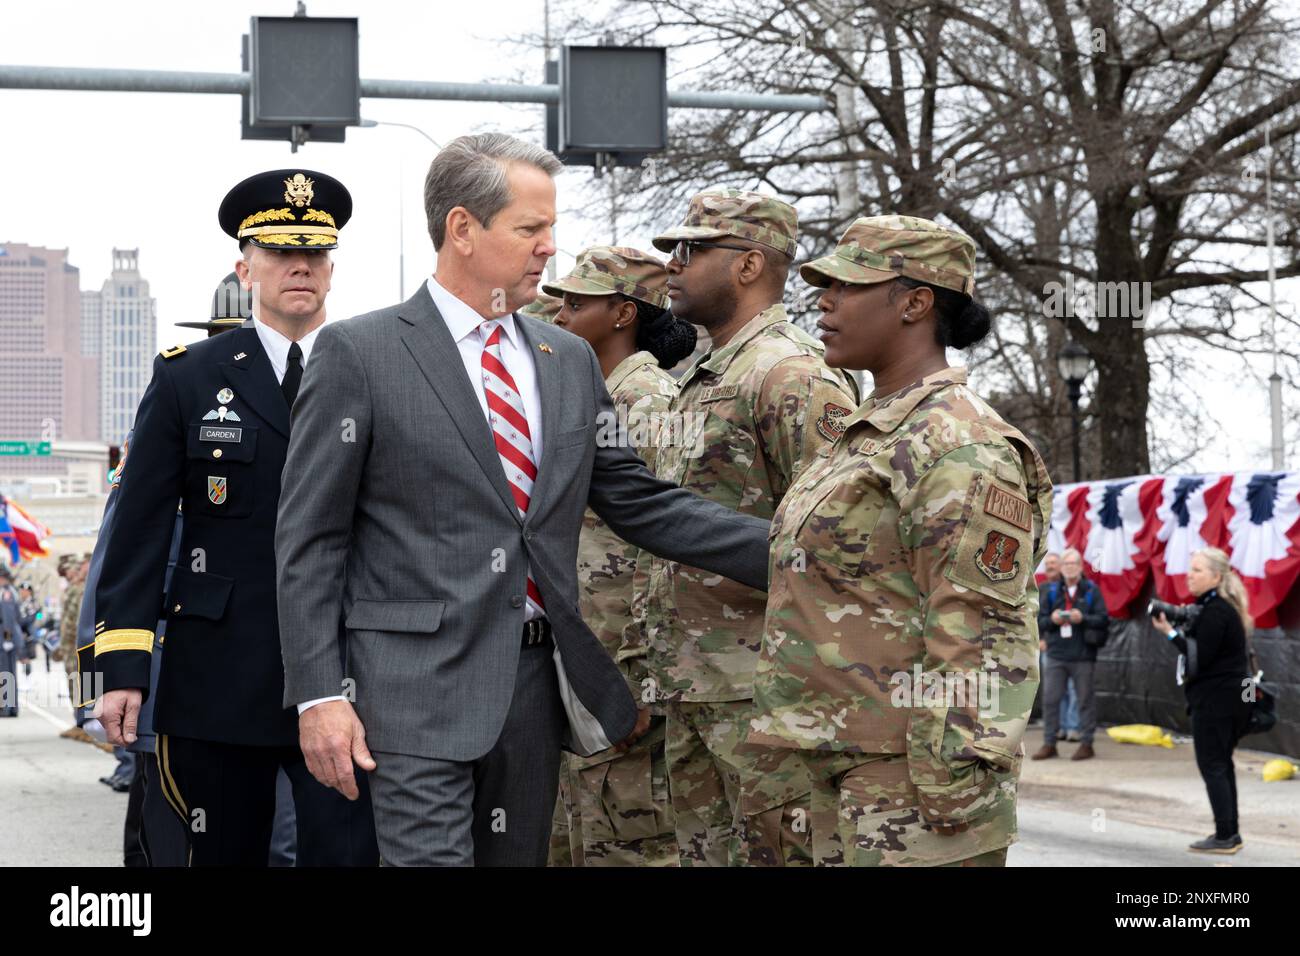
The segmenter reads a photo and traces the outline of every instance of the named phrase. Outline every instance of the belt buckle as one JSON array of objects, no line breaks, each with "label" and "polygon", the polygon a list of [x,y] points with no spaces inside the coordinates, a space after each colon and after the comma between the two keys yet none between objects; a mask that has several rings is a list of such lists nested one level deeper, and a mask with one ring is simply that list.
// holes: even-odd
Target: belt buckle
[{"label": "belt buckle", "polygon": [[526,646],[533,646],[542,643],[544,636],[542,625],[542,620],[536,618],[529,621],[525,622],[525,640]]}]

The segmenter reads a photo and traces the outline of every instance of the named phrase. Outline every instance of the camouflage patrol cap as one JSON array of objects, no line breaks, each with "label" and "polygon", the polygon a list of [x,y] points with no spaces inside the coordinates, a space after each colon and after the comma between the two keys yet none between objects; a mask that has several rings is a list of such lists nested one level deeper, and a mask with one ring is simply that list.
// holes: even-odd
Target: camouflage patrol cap
[{"label": "camouflage patrol cap", "polygon": [[975,243],[964,234],[945,228],[930,220],[909,216],[892,215],[858,218],[843,235],[833,253],[801,265],[800,274],[810,285],[825,288],[835,279],[850,284],[875,284],[903,276],[969,295],[974,293]]},{"label": "camouflage patrol cap", "polygon": [[756,241],[792,257],[795,253],[798,228],[797,212],[794,207],[770,195],[727,187],[707,190],[692,197],[683,224],[668,230],[652,240],[654,247],[663,252],[671,252],[677,241],[718,239],[729,236]]},{"label": "camouflage patrol cap", "polygon": [[540,292],[535,300],[517,310],[522,314],[548,322],[552,321],[562,308],[563,302],[561,298]]},{"label": "camouflage patrol cap", "polygon": [[668,275],[664,264],[657,258],[634,248],[609,246],[594,246],[580,253],[570,274],[556,282],[543,284],[542,292],[561,296],[566,292],[585,295],[606,295],[620,293],[661,309],[668,307],[669,301],[666,292]]}]

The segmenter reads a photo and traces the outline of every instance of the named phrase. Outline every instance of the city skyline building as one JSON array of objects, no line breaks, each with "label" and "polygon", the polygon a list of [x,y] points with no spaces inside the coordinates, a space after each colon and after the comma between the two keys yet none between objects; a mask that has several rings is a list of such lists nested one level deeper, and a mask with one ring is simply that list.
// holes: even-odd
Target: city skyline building
[{"label": "city skyline building", "polygon": [[[137,408],[150,378],[157,334],[156,302],[150,295],[149,283],[139,272],[139,249],[112,249],[112,271],[98,293],[99,319],[97,330],[84,336],[98,349],[99,375],[99,438],[110,444],[120,444],[131,429]],[[96,325],[92,316],[87,323],[94,330]]]},{"label": "city skyline building", "polygon": [[[0,244],[0,441],[32,441],[97,440],[100,432],[98,359],[84,352],[84,323],[79,270],[68,262],[68,251],[5,241]],[[66,471],[66,464],[44,456],[6,456],[0,459],[0,472],[17,476],[52,475]]]}]

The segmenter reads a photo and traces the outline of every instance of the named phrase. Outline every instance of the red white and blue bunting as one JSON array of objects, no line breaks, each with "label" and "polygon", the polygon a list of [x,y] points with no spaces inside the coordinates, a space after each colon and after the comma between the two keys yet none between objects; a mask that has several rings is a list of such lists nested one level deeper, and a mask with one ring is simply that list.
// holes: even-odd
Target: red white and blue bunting
[{"label": "red white and blue bunting", "polygon": [[1052,524],[1048,534],[1048,550],[1058,552],[1069,546],[1083,553],[1086,574],[1099,584],[1111,616],[1126,618],[1150,574],[1159,599],[1182,604],[1192,600],[1185,581],[1192,553],[1204,547],[1219,547],[1228,553],[1250,596],[1252,615],[1260,626],[1275,626],[1277,608],[1300,578],[1300,472],[1242,472],[1231,474],[1180,476],[1147,476],[1057,486],[1054,494]]}]

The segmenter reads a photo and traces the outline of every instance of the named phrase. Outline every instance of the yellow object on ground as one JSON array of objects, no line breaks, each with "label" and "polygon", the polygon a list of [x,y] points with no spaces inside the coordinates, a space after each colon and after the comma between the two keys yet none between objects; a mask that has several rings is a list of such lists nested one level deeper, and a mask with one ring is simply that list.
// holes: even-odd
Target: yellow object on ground
[{"label": "yellow object on ground", "polygon": [[1113,741],[1124,743],[1158,746],[1171,750],[1174,746],[1171,734],[1154,725],[1124,725],[1108,728],[1107,733]]},{"label": "yellow object on ground", "polygon": [[1262,768],[1262,779],[1266,782],[1275,782],[1290,779],[1295,776],[1300,769],[1289,761],[1281,758],[1277,758],[1268,761]]}]

